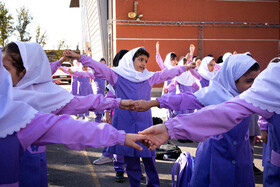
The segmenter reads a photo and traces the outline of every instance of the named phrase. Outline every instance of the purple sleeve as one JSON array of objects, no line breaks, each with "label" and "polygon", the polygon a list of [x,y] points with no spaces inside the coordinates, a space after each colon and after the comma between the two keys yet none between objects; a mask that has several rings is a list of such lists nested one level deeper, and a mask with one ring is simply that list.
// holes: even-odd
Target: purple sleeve
[{"label": "purple sleeve", "polygon": [[156,54],[156,61],[161,70],[164,70],[165,68],[164,62],[163,61],[160,55],[161,54]]},{"label": "purple sleeve", "polygon": [[66,67],[61,67],[61,71],[62,71],[67,74],[71,74],[68,72],[68,68]]},{"label": "purple sleeve", "polygon": [[167,80],[172,79],[176,76],[178,76],[180,75],[187,70],[186,67],[187,66],[177,66],[171,69],[169,69],[165,68],[164,70],[156,72],[149,80],[150,85],[152,86],[152,85],[161,83]]},{"label": "purple sleeve", "polygon": [[72,117],[67,115],[57,116],[50,114],[37,113],[34,119],[23,129],[17,133],[17,135],[24,149],[31,145],[36,145],[41,146],[43,145],[60,143],[71,149],[80,150],[90,147],[100,147],[116,145],[117,144],[124,145],[125,137],[125,132],[116,130],[112,125],[103,123],[99,124],[95,122],[87,122],[78,120],[74,120]]},{"label": "purple sleeve", "polygon": [[79,77],[90,77],[92,79],[96,78],[95,77],[92,73],[85,71],[77,71],[73,72],[74,74],[72,75]]},{"label": "purple sleeve", "polygon": [[174,78],[171,82],[166,88],[168,91],[169,92],[172,90],[176,88],[177,82]]},{"label": "purple sleeve", "polygon": [[268,129],[268,121],[261,116],[260,117],[258,121],[258,124],[260,128],[260,130],[264,130],[267,131]]},{"label": "purple sleeve", "polygon": [[203,108],[194,113],[184,115],[180,115],[176,117],[165,122],[170,137],[172,138],[176,137],[178,139],[190,139],[196,141],[204,141],[211,136],[220,134],[224,133],[228,131],[236,125],[240,123],[244,118],[249,116],[254,113],[256,113],[262,116],[267,119],[271,117],[274,114],[264,110],[263,110],[248,103],[246,101],[236,97],[236,98],[218,105],[211,105]]},{"label": "purple sleeve", "polygon": [[198,71],[194,69],[190,69],[191,74],[197,79],[199,80],[203,80],[202,79],[201,75],[197,72]]},{"label": "purple sleeve", "polygon": [[66,114],[73,115],[90,111],[98,112],[103,110],[108,109],[110,110],[115,108],[119,108],[120,103],[121,99],[120,98],[114,99],[116,98],[106,98],[101,94],[89,94],[91,95],[83,96],[75,96],[68,104],[52,113],[58,115],[62,114]]},{"label": "purple sleeve", "polygon": [[54,62],[51,62],[50,64],[52,76],[57,70],[58,68],[59,67],[62,65],[58,62],[60,61],[58,60]]},{"label": "purple sleeve", "polygon": [[[106,95],[105,98],[116,98],[116,96],[109,90]],[[111,112],[111,109],[107,109],[103,112]]]},{"label": "purple sleeve", "polygon": [[104,64],[96,61],[94,60],[90,57],[84,56],[86,55],[81,55],[81,57],[79,61],[85,66],[89,67],[93,69],[95,73],[94,73],[96,77],[98,77],[108,81],[112,86],[116,83],[118,76],[117,74]]},{"label": "purple sleeve", "polygon": [[158,101],[160,105],[160,108],[165,108],[173,110],[189,110],[200,109],[204,107],[197,99],[192,93],[182,93],[178,94],[165,94],[160,97],[157,98]]}]

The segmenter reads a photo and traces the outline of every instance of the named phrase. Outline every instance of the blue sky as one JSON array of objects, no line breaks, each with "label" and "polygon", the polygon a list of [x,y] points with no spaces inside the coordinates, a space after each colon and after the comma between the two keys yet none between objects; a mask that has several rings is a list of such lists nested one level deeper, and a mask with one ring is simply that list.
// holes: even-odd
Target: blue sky
[{"label": "blue sky", "polygon": [[[69,45],[70,49],[76,49],[77,44],[80,44],[81,36],[81,12],[80,8],[69,8],[70,0],[0,0],[0,1],[5,3],[6,7],[15,19],[17,19],[16,9],[21,9],[19,8],[23,6],[30,10],[29,11],[33,18],[33,22],[30,24],[28,29],[31,34],[32,38],[31,42],[35,42],[35,32],[38,25],[40,25],[42,30],[46,32],[48,37],[46,47],[45,45],[44,49],[57,49],[58,43],[62,40],[66,40],[66,43]],[[17,40],[16,36],[12,36],[9,40]],[[16,20],[13,21],[16,22]]]}]

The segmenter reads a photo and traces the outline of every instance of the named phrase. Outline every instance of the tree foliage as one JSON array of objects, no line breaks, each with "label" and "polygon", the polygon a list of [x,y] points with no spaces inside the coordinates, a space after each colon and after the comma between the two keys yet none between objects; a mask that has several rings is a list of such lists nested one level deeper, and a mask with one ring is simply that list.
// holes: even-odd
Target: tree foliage
[{"label": "tree foliage", "polygon": [[41,35],[41,27],[38,25],[36,32],[36,42],[39,43],[43,48],[45,46],[47,38],[46,31]]},{"label": "tree foliage", "polygon": [[16,28],[17,32],[18,30],[19,36],[19,40],[24,42],[29,41],[30,41],[32,37],[31,36],[29,32],[27,31],[27,27],[31,22],[33,19],[33,18],[30,14],[28,9],[24,7],[21,7],[20,10],[17,10],[18,16],[18,20]]},{"label": "tree foliage", "polygon": [[13,23],[13,18],[8,12],[7,7],[6,9],[5,4],[0,1],[0,44],[3,48],[8,42],[8,39],[11,34],[12,34],[14,30]]}]

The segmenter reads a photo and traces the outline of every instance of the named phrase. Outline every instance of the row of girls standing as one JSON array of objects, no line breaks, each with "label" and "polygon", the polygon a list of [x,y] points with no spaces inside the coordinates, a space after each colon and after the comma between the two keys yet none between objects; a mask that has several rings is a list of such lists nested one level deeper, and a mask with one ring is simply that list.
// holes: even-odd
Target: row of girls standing
[{"label": "row of girls standing", "polygon": [[[149,100],[151,97],[151,89],[154,84],[158,84],[181,74],[189,69],[194,68],[193,62],[186,66],[179,66],[170,70],[166,69],[159,72],[149,72],[146,68],[149,56],[149,53],[142,47],[138,47],[127,52],[120,61],[118,67],[110,69],[104,64],[99,63],[88,57],[76,54],[70,51],[68,51],[67,57],[79,60],[84,66],[88,66],[94,70],[96,76],[107,80],[113,87],[115,91],[115,95],[117,98],[138,100],[141,99]],[[149,151],[145,146],[141,152],[126,146],[114,146],[109,148],[110,153],[124,156],[124,158],[126,165],[126,170],[129,180],[131,186],[140,186],[142,171],[141,173],[140,160],[141,156],[145,168],[147,184],[149,186],[159,186],[160,184],[155,165],[155,151]],[[140,113],[133,111],[128,111],[120,109],[115,109],[112,121],[112,125],[118,129],[124,130],[127,132],[132,132],[136,133],[149,127],[152,126],[152,118],[150,110]]]},{"label": "row of girls standing", "polygon": [[[67,115],[55,116],[59,114],[74,114],[89,110],[116,108],[120,107],[129,109],[131,106],[131,101],[120,101],[120,99],[106,99],[100,95],[91,95],[84,97],[75,97],[68,92],[52,82],[51,72],[56,72],[51,70],[50,64],[44,51],[40,45],[36,43],[10,42],[3,50],[3,65],[2,62],[2,53],[0,53],[0,100],[1,98],[0,123],[0,185],[13,186],[48,186],[46,171],[46,162],[44,154],[36,154],[40,148],[34,146],[41,146],[49,144],[60,143],[64,144],[69,148],[79,150],[89,147],[94,147],[109,146],[117,144],[132,146],[139,150],[143,149],[134,142],[137,140],[142,140],[146,138],[138,135],[125,134],[125,132],[117,130],[108,124],[98,124],[94,122],[90,122],[76,121],[71,117]],[[58,67],[56,64],[51,67]]]}]

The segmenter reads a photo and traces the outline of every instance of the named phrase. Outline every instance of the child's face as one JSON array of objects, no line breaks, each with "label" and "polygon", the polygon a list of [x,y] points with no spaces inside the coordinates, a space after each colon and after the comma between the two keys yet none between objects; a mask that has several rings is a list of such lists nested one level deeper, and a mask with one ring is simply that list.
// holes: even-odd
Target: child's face
[{"label": "child's face", "polygon": [[5,54],[4,52],[2,57],[3,65],[7,71],[11,74],[12,82],[13,82],[13,86],[17,86],[16,85],[24,76],[26,71],[25,70],[19,73],[18,74],[17,70],[15,66],[13,66],[12,61],[13,61],[11,57],[9,55],[5,55]]},{"label": "child's face", "polygon": [[175,60],[171,60],[171,64],[174,66],[177,66],[178,64],[177,58],[173,59]]},{"label": "child's face", "polygon": [[136,71],[141,72],[142,72],[146,69],[146,65],[148,60],[148,57],[145,55],[141,55],[137,57],[136,57],[133,62],[134,67]]},{"label": "child's face", "polygon": [[256,77],[259,75],[260,71],[260,70],[256,71],[253,71],[247,74],[245,74],[239,78],[237,82],[235,83],[236,85],[237,90],[241,93],[245,91],[251,87]]},{"label": "child's face", "polygon": [[213,60],[208,64],[208,68],[210,72],[213,72],[214,70],[215,65],[215,61]]},{"label": "child's face", "polygon": [[196,62],[196,66],[200,66],[201,62],[201,60],[199,58]]},{"label": "child's face", "polygon": [[102,60],[100,62],[104,64],[106,64],[106,61]]},{"label": "child's face", "polygon": [[83,67],[85,66],[82,67],[83,71],[87,71],[88,69],[88,67]]}]

